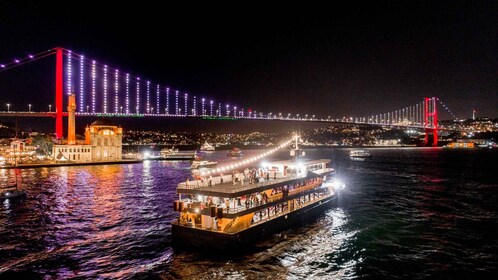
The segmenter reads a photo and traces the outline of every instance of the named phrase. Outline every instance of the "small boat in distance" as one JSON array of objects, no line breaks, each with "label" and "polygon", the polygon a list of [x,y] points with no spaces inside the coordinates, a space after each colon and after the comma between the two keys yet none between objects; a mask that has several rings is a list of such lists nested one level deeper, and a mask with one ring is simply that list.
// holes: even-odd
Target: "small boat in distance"
[{"label": "small boat in distance", "polygon": [[244,152],[238,148],[236,147],[235,147],[227,153],[227,156],[232,157],[239,157],[244,155]]},{"label": "small boat in distance", "polygon": [[20,169],[15,169],[16,183],[5,186],[1,186],[0,191],[0,200],[11,199],[22,197],[26,196],[26,191],[23,189],[19,189],[18,186],[18,182],[17,177],[20,173]]},{"label": "small boat in distance", "polygon": [[215,147],[207,142],[206,140],[204,143],[204,144],[201,145],[200,150],[201,151],[215,151]]},{"label": "small boat in distance", "polygon": [[212,167],[216,165],[217,165],[218,162],[207,160],[204,159],[200,157],[196,157],[195,160],[192,161],[191,168],[194,169],[206,167]]},{"label": "small boat in distance", "polygon": [[180,151],[176,148],[172,147],[173,148],[167,148],[161,149],[160,153],[160,157],[161,159],[170,160],[191,160],[195,159],[196,155],[196,151]]},{"label": "small boat in distance", "polygon": [[350,157],[355,158],[364,158],[371,157],[371,155],[368,151],[364,150],[351,150],[350,153]]}]

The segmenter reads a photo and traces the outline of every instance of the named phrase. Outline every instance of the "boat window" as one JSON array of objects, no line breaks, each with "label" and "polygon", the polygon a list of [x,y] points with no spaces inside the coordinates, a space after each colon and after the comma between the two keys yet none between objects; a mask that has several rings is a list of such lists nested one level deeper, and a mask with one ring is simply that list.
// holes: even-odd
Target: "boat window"
[{"label": "boat window", "polygon": [[282,208],[283,210],[281,211],[285,211],[284,212],[288,210],[288,204],[289,203],[286,202],[282,203]]}]

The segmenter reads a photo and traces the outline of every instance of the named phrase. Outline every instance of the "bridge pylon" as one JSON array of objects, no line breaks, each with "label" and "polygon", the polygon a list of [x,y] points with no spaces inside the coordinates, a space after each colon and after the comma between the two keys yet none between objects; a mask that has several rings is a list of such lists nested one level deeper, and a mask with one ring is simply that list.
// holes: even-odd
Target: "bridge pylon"
[{"label": "bridge pylon", "polygon": [[56,113],[55,111],[56,125],[56,139],[62,139],[63,135],[63,48],[57,46],[56,51],[56,63],[55,98],[55,107]]},{"label": "bridge pylon", "polygon": [[437,97],[425,97],[424,100],[424,121],[425,133],[424,145],[429,145],[429,135],[433,136],[432,146],[437,146],[438,142],[438,116],[436,102]]}]

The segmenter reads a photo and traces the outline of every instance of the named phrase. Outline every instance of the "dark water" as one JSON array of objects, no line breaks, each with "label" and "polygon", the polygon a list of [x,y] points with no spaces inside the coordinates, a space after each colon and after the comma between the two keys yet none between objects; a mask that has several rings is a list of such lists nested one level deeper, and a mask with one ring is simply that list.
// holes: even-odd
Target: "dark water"
[{"label": "dark water", "polygon": [[[349,149],[308,150],[308,157],[331,158],[339,176],[346,182],[347,188],[341,193],[337,204],[311,224],[283,232],[259,244],[254,251],[229,257],[191,252],[177,252],[171,248],[170,220],[177,216],[172,210],[176,183],[185,179],[190,171],[188,163],[162,162],[156,161],[140,164],[46,168],[23,170],[23,180],[29,193],[25,200],[13,202],[4,201],[0,208],[0,278],[49,279],[255,279],[428,279],[489,279],[498,269],[498,150],[452,150],[414,149],[371,149],[372,159],[364,161],[353,161],[348,157]],[[224,150],[205,156],[210,159],[227,160]],[[0,178],[4,183],[12,171],[0,170]],[[248,157],[258,151],[245,151]]]}]

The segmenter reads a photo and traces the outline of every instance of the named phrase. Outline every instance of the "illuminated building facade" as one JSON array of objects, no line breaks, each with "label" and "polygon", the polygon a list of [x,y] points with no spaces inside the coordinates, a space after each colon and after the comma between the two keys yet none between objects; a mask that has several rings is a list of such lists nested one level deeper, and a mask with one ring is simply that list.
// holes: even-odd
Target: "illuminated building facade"
[{"label": "illuminated building facade", "polygon": [[75,129],[75,114],[76,108],[75,95],[69,95],[68,118],[68,140],[66,145],[54,145],[53,150],[54,159],[58,162],[90,162],[113,161],[118,161],[122,159],[122,128],[115,125],[109,120],[104,118],[97,120],[85,129],[85,141],[76,140]]}]

